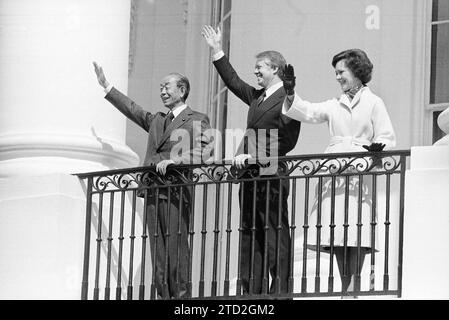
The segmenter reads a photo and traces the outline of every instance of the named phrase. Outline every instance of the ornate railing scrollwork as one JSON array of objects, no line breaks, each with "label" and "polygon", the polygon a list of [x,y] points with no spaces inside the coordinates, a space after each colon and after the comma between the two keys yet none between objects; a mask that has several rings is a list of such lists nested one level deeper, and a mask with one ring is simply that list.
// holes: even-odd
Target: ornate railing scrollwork
[{"label": "ornate railing scrollwork", "polygon": [[78,174],[79,178],[93,177],[93,192],[100,192],[149,188],[159,186],[166,187],[172,185],[192,185],[200,183],[222,183],[237,182],[242,179],[248,180],[263,178],[262,169],[277,165],[275,175],[282,177],[305,177],[367,174],[373,172],[377,174],[390,174],[401,170],[401,165],[406,165],[401,162],[401,157],[409,155],[409,151],[389,151],[377,153],[362,152],[356,153],[326,154],[290,156],[262,159],[256,163],[252,162],[244,168],[240,169],[232,165],[232,161],[225,161],[196,165],[172,165],[168,167],[166,175],[159,174],[154,166],[82,174]]}]

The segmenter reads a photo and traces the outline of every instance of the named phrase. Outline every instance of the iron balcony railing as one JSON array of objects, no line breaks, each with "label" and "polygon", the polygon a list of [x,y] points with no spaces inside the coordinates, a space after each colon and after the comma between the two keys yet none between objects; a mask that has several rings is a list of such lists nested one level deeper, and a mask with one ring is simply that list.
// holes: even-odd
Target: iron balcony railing
[{"label": "iron balcony railing", "polygon": [[[169,166],[165,176],[158,174],[153,166],[77,174],[86,188],[86,213],[83,275],[81,299],[169,299],[168,286],[180,285],[181,272],[185,272],[187,294],[181,297],[188,299],[250,299],[379,295],[401,296],[405,172],[410,151],[388,151],[377,153],[370,152],[289,156],[265,160],[278,164],[278,171],[267,176],[262,174],[259,165],[250,165],[239,171],[228,161],[210,164]],[[288,213],[288,289],[280,290],[280,267],[270,274],[266,267],[269,255],[275,255],[275,262],[287,258],[280,256],[279,237],[282,231],[281,216],[281,201],[275,214],[275,252],[269,252],[267,236],[261,244],[256,238],[257,233],[269,233],[268,220],[273,189],[268,187],[261,193],[257,185],[276,184],[288,187],[278,189],[278,199],[287,199]],[[242,255],[246,255],[254,265],[255,246],[262,246],[262,290],[255,293],[253,283],[255,266],[251,264],[249,279],[250,283],[249,292],[243,292]],[[251,228],[245,231],[242,225],[242,209],[249,201],[253,202],[253,216],[257,205],[268,208],[263,226],[256,225],[254,216]],[[350,267],[346,258],[352,253],[356,263],[351,286],[345,285]],[[242,232],[251,233],[250,249],[242,253]],[[252,187],[253,199],[243,199],[238,189]],[[172,205],[178,206],[177,219],[167,219]],[[167,241],[164,252],[158,252],[157,241]],[[166,210],[158,202],[170,205],[163,216],[158,215],[157,210]],[[188,241],[187,253],[179,249],[182,241]],[[159,230],[150,227],[163,222],[167,228]],[[177,230],[170,232],[169,223],[175,223]],[[165,264],[156,266],[158,254]],[[180,264],[187,266],[187,271],[180,271]],[[179,291],[175,291],[173,298],[180,298]],[[288,198],[282,196],[282,192],[288,192]],[[183,231],[181,220],[187,226]]]}]

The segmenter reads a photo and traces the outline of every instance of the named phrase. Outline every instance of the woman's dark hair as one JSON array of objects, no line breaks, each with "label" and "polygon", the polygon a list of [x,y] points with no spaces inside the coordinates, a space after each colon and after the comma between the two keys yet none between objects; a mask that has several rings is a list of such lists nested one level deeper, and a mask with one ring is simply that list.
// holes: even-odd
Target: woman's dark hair
[{"label": "woman's dark hair", "polygon": [[341,60],[345,60],[346,66],[350,69],[354,76],[361,80],[362,84],[367,84],[371,79],[372,75],[373,65],[365,52],[359,49],[350,49],[339,53],[333,57],[332,61],[332,65],[335,69],[336,64]]}]

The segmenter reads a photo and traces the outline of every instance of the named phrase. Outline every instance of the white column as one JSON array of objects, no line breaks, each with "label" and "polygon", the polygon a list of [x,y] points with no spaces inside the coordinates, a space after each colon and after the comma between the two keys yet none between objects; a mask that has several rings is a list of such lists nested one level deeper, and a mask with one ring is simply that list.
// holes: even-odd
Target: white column
[{"label": "white column", "polygon": [[137,166],[139,157],[125,144],[126,118],[104,99],[104,92],[97,82],[92,63],[93,59],[102,64],[108,79],[125,93],[127,88],[130,0],[0,0],[0,238],[0,299],[79,299],[81,295],[85,214],[85,187],[73,173]]},{"label": "white column", "polygon": [[412,147],[410,169],[406,174],[404,233],[403,272],[403,299],[449,299],[449,275],[447,271],[449,264],[449,165],[449,146],[429,146],[427,147]]},{"label": "white column", "polygon": [[0,177],[61,172],[70,173],[133,166],[139,162],[137,156],[125,143],[126,119],[103,98],[104,94],[95,77],[92,61],[96,60],[103,65],[107,76],[119,88],[126,92],[127,84],[130,4],[128,0],[19,0],[0,0],[1,18],[0,27]]}]

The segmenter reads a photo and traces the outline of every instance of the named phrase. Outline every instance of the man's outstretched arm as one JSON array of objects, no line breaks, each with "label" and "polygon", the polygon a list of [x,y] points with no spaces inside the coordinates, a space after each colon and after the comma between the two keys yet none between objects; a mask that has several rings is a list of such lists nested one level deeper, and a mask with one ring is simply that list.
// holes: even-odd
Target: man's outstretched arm
[{"label": "man's outstretched arm", "polygon": [[222,49],[222,34],[219,27],[216,31],[211,26],[205,25],[202,30],[202,34],[208,46],[212,49],[214,66],[227,87],[232,92],[247,105],[250,105],[253,100],[257,99],[256,89],[248,84],[239,77],[237,73],[229,62]]},{"label": "man's outstretched arm", "polygon": [[108,82],[106,78],[102,67],[98,63],[94,61],[93,63],[98,83],[103,87],[106,94],[105,98],[113,105],[123,114],[128,118],[147,131],[149,130],[149,126],[151,121],[154,116],[150,113],[146,111],[132,100],[115,88]]}]

